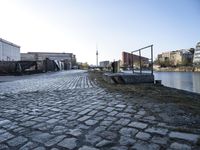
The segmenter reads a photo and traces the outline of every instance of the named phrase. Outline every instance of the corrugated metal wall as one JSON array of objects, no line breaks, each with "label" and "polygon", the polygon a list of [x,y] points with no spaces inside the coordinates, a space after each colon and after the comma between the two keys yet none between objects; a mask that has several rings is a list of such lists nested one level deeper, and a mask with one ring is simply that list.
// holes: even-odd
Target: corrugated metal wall
[{"label": "corrugated metal wall", "polygon": [[20,48],[18,47],[16,47],[5,42],[1,41],[0,42],[0,61],[19,61],[20,59]]}]

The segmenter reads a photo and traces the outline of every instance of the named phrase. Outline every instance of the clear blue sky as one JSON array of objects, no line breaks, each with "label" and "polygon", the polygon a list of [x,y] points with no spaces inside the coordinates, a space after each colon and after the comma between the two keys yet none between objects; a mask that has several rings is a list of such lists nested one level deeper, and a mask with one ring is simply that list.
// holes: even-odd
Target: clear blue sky
[{"label": "clear blue sky", "polygon": [[63,52],[70,52],[75,53],[79,62],[87,62],[90,64],[95,64],[96,44],[99,50],[99,60],[109,60],[111,61],[121,59],[121,53],[123,50],[128,52],[150,44],[154,44],[154,59],[160,52],[185,48],[195,47],[196,43],[200,41],[200,0],[0,0],[0,38],[2,38],[17,44],[21,46],[21,52],[38,51]]}]

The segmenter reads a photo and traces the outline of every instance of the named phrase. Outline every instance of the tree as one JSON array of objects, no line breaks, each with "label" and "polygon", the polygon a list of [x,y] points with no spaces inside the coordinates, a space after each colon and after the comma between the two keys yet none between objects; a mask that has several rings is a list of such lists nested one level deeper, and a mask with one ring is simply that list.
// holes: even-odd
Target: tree
[{"label": "tree", "polygon": [[189,50],[193,55],[195,50],[194,48],[190,48]]}]

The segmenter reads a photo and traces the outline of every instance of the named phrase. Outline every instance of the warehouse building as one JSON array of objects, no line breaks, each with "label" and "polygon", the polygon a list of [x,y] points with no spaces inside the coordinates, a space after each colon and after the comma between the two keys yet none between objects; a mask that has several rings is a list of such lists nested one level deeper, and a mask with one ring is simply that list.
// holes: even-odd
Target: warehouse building
[{"label": "warehouse building", "polygon": [[5,40],[0,38],[0,61],[19,61],[20,59],[20,46],[17,45]]},{"label": "warehouse building", "polygon": [[26,53],[21,53],[21,60],[24,61],[41,61],[46,60],[46,59],[59,61],[64,63],[65,65],[65,69],[69,69],[74,68],[72,67],[76,65],[76,55],[75,55],[72,53],[61,53],[45,52],[30,52]]}]

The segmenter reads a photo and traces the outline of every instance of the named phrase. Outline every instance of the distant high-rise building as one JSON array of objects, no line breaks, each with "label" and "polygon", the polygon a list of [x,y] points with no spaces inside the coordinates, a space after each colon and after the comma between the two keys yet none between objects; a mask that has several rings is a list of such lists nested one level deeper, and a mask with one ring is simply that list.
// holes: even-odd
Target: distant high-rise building
[{"label": "distant high-rise building", "polygon": [[5,40],[0,38],[0,61],[19,61],[20,59],[20,46],[17,45]]},{"label": "distant high-rise building", "polygon": [[195,65],[199,65],[200,63],[200,42],[198,42],[196,46],[196,48],[194,54],[193,62]]}]

